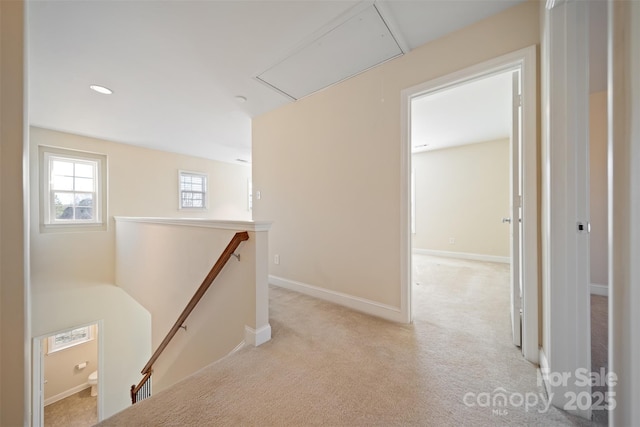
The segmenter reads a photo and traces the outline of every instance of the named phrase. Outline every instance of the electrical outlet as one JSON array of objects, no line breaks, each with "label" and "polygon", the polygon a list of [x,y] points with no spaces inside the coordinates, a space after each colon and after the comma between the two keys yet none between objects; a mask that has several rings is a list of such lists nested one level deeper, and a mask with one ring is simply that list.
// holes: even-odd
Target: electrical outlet
[{"label": "electrical outlet", "polygon": [[455,244],[455,239],[454,237],[450,237],[449,240],[449,244]]},{"label": "electrical outlet", "polygon": [[280,258],[279,254],[275,254],[277,255],[274,255],[274,264],[279,265],[280,263]]}]

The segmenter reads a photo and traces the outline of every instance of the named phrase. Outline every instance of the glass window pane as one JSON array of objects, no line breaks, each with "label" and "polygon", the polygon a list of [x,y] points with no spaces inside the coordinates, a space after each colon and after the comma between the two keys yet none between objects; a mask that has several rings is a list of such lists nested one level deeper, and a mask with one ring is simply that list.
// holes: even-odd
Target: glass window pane
[{"label": "glass window pane", "polygon": [[52,160],[51,165],[52,175],[65,176],[73,176],[73,166],[74,166],[73,162],[58,160]]},{"label": "glass window pane", "polygon": [[207,179],[206,175],[185,173],[186,172],[180,172],[180,197],[181,207],[186,208],[204,208],[205,206],[206,193],[207,189]]},{"label": "glass window pane", "polygon": [[89,220],[93,219],[93,209],[90,207],[76,207],[75,212],[75,219],[80,220]]},{"label": "glass window pane", "polygon": [[94,177],[94,165],[82,163],[76,163],[75,174],[75,176],[79,177],[92,178]]},{"label": "glass window pane", "polygon": [[56,205],[55,208],[55,218],[58,219],[62,219],[67,220],[74,219],[74,215],[73,206],[63,205]]},{"label": "glass window pane", "polygon": [[54,352],[60,350],[74,346],[88,341],[92,339],[91,326],[87,326],[51,336],[48,339],[48,353]]},{"label": "glass window pane", "polygon": [[70,205],[74,204],[74,194],[72,193],[57,192],[55,193],[54,194],[54,203],[56,206],[61,205]]},{"label": "glass window pane", "polygon": [[75,193],[74,196],[74,200],[76,205],[79,206],[89,206],[89,207],[93,205],[93,194],[89,193]]},{"label": "glass window pane", "polygon": [[49,224],[58,220],[69,223],[79,222],[95,222],[100,216],[100,200],[96,198],[102,184],[98,180],[101,163],[91,158],[75,158],[71,152],[67,158],[63,154],[59,156],[45,152],[45,154],[49,160],[43,165],[45,174],[48,166],[49,181],[48,185],[49,195],[45,201],[49,206],[46,212],[45,221]]},{"label": "glass window pane", "polygon": [[73,188],[77,191],[89,191],[93,192],[94,190],[94,180],[91,178],[75,178],[75,188]]},{"label": "glass window pane", "polygon": [[54,175],[52,178],[52,182],[51,186],[52,190],[64,190],[73,191],[73,177],[60,176]]}]

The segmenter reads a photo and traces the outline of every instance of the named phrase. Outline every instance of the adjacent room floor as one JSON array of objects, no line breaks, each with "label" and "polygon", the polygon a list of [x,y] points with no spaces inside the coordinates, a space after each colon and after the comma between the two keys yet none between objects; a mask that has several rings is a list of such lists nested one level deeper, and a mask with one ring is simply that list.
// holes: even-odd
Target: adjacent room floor
[{"label": "adjacent room floor", "polygon": [[97,424],[97,397],[90,396],[90,388],[87,388],[66,398],[44,407],[44,427],[88,427]]}]

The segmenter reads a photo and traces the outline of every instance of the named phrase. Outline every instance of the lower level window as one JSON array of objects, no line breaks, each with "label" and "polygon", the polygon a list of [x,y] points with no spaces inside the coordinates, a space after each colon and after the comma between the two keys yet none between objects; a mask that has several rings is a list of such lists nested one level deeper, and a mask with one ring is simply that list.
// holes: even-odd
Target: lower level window
[{"label": "lower level window", "polygon": [[48,337],[48,346],[47,353],[50,353],[61,350],[90,341],[94,339],[93,328],[92,326],[87,326],[78,328]]}]

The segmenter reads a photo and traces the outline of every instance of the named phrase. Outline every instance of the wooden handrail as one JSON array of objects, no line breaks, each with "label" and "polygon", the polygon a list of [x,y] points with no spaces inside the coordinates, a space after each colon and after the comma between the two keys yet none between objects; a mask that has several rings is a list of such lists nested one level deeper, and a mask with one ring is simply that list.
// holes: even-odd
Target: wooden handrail
[{"label": "wooden handrail", "polygon": [[248,231],[237,232],[233,237],[196,292],[180,315],[175,323],[157,349],[142,370],[141,373],[145,375],[151,371],[153,365],[163,351],[184,323],[187,318],[204,295],[212,283],[238,247],[241,242],[249,239]]}]

